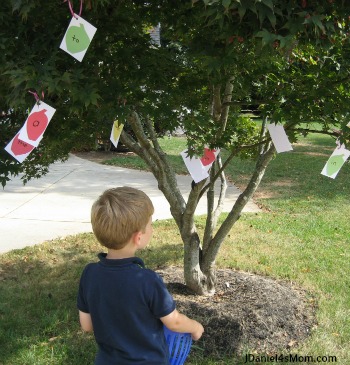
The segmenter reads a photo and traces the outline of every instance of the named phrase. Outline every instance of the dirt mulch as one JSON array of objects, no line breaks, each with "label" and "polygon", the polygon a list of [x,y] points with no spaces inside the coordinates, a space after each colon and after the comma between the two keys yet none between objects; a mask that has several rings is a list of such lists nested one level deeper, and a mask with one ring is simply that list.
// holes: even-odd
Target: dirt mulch
[{"label": "dirt mulch", "polygon": [[306,340],[315,324],[315,302],[305,291],[296,288],[287,283],[269,278],[228,269],[218,270],[217,275],[217,287],[216,294],[212,297],[203,297],[194,295],[184,284],[182,269],[175,267],[169,267],[157,271],[163,278],[177,303],[178,310],[202,323],[205,329],[205,333],[195,345],[202,349],[204,354],[217,357],[239,355],[246,353],[276,354],[284,350],[289,350]]}]

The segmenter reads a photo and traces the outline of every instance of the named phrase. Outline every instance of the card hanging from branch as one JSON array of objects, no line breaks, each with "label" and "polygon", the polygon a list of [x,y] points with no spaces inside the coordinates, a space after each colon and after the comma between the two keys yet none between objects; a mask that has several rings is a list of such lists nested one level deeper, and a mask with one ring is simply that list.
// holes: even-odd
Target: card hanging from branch
[{"label": "card hanging from branch", "polygon": [[[6,151],[15,158],[18,162],[22,163],[28,156],[32,152],[34,148],[38,146],[43,137],[43,135],[56,110],[47,104],[40,100],[38,95],[36,92],[28,91],[34,95],[36,102],[28,116],[24,124],[20,130],[7,146],[5,148]],[[42,91],[42,97],[44,97],[44,93]]]},{"label": "card hanging from branch", "polygon": [[158,24],[158,25],[149,29],[149,32],[151,40],[151,44],[154,46],[160,47],[161,46],[160,37],[160,24]]},{"label": "card hanging from branch", "polygon": [[350,151],[345,148],[345,145],[340,145],[338,142],[338,146],[334,151],[328,160],[321,173],[322,175],[335,179],[341,168],[349,157],[350,155]]},{"label": "card hanging from branch", "polygon": [[189,157],[188,150],[185,150],[180,153],[189,172],[195,183],[197,183],[209,177],[209,171],[213,163],[217,157],[220,151],[219,149],[215,150],[215,149],[212,150],[208,148],[204,148],[204,152],[202,157]]},{"label": "card hanging from branch", "polygon": [[288,151],[293,150],[292,146],[285,131],[283,125],[267,124],[267,127],[269,131],[272,141],[276,149],[277,153],[280,153]]},{"label": "card hanging from branch", "polygon": [[48,125],[52,118],[56,110],[52,107],[44,102],[40,101],[40,104],[36,103],[32,109],[20,132],[19,139],[36,147],[38,146]]},{"label": "card hanging from branch", "polygon": [[116,149],[118,144],[120,136],[122,132],[124,124],[119,122],[118,120],[115,120],[113,124],[111,133],[110,138],[111,141],[115,147]]},{"label": "card hanging from branch", "polygon": [[75,14],[70,0],[67,0],[72,16],[72,18],[67,30],[61,43],[60,48],[69,54],[76,59],[81,62],[84,57],[89,46],[94,36],[97,29],[87,21],[80,17],[82,10],[82,6],[83,0],[80,1],[80,8],[79,15]]}]

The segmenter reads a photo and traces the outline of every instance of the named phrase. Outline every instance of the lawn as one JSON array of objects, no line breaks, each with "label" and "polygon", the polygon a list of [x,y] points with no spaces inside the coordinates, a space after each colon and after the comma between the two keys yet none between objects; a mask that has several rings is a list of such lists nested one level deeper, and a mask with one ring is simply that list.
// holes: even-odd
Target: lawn
[{"label": "lawn", "polygon": [[[218,259],[218,266],[256,273],[287,280],[310,291],[310,301],[314,301],[317,306],[317,323],[308,341],[291,350],[284,350],[283,355],[296,354],[302,357],[311,356],[337,356],[337,364],[350,364],[350,213],[349,205],[350,189],[350,165],[346,163],[335,180],[320,175],[321,170],[335,147],[334,139],[314,134],[300,141],[291,152],[277,155],[270,165],[256,196],[256,201],[265,209],[259,214],[244,214],[227,237]],[[75,301],[80,273],[86,263],[95,259],[95,253],[101,250],[91,234],[81,234],[0,255],[0,365],[84,365],[92,363],[95,347],[93,336],[84,334],[79,329]],[[155,222],[154,236],[151,245],[141,255],[151,269],[166,265],[182,265],[182,254],[181,239],[172,220]],[[234,159],[227,170],[229,177],[243,189],[254,166],[248,161]],[[179,153],[185,146],[185,140],[180,138],[163,138],[161,142],[179,173],[185,173]],[[227,358],[202,358],[200,349],[194,348],[187,365],[243,364],[245,359]],[[136,158],[131,156],[127,162],[128,167],[142,168]],[[198,228],[202,228],[204,224],[203,218],[198,217]],[[118,158],[112,164],[126,164]]]}]

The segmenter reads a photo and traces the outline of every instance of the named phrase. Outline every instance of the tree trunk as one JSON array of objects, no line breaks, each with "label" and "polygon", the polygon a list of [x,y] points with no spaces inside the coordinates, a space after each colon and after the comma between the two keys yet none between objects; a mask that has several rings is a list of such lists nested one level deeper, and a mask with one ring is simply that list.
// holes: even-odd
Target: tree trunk
[{"label": "tree trunk", "polygon": [[200,245],[200,239],[196,231],[195,227],[193,227],[192,232],[184,233],[182,235],[182,239],[184,243],[184,277],[186,285],[197,294],[202,295],[210,295],[214,292],[208,287],[207,278],[204,274],[201,268],[201,257],[202,251]]},{"label": "tree trunk", "polygon": [[[178,187],[175,174],[157,140],[154,128],[150,121],[146,121],[149,138],[144,132],[143,127],[136,112],[133,112],[129,119],[130,124],[138,140],[136,140],[122,131],[121,141],[147,163],[158,182],[158,186],[170,204],[171,212],[180,231],[184,246],[184,278],[187,286],[199,295],[214,295],[216,279],[215,272],[215,260],[221,244],[239,217],[243,209],[256,190],[266,169],[267,165],[272,158],[275,150],[273,146],[260,156],[254,173],[245,191],[241,194],[225,220],[215,235],[213,233],[216,227],[217,219],[221,210],[226,184],[223,172],[215,175],[215,169],[211,174],[209,185],[205,186],[206,180],[202,181],[192,187],[186,203]],[[194,220],[194,214],[200,198],[206,189],[208,192],[208,215],[202,247],[200,238],[197,231]],[[221,190],[218,207],[214,208],[214,180],[220,177],[221,181]],[[225,110],[225,121],[227,118],[227,110]],[[219,170],[222,164],[218,163]]]},{"label": "tree trunk", "polygon": [[220,248],[224,240],[240,216],[242,211],[257,189],[269,163],[272,159],[276,150],[272,144],[270,148],[263,154],[259,158],[254,172],[251,179],[246,188],[240,195],[225,220],[221,225],[217,232],[203,253],[203,259],[201,267],[202,267],[203,271],[209,280],[215,280],[215,261]]}]

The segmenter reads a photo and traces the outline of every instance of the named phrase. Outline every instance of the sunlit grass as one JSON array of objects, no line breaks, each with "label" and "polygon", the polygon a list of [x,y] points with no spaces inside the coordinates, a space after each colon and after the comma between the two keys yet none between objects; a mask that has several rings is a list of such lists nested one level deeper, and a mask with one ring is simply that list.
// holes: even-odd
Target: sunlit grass
[{"label": "sunlit grass", "polygon": [[[180,152],[186,149],[186,138],[182,137],[173,137],[164,137],[159,139],[159,143],[162,148],[166,151],[168,159],[177,174],[186,174],[188,173],[181,157]],[[121,166],[127,168],[150,171],[150,170],[146,163],[138,156],[133,154],[127,155],[119,155],[111,159],[105,161],[104,163],[110,165]]]}]

